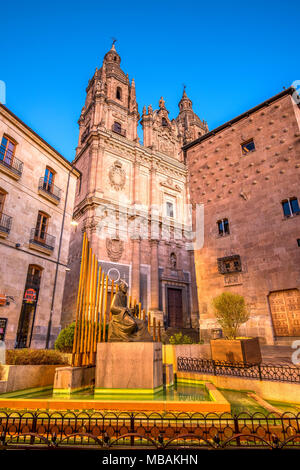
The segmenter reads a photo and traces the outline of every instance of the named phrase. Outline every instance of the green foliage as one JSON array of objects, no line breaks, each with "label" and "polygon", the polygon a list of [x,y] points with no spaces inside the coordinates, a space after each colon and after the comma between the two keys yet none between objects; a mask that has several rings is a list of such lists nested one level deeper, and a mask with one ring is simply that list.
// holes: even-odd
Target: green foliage
[{"label": "green foliage", "polygon": [[[73,345],[75,330],[75,322],[74,322],[69,325],[63,329],[62,329],[57,338],[55,342],[55,349],[61,352],[68,353],[72,353]],[[108,323],[106,326],[106,339],[107,341],[108,333]],[[101,336],[102,338],[103,331],[103,327],[101,324]],[[97,330],[97,336],[98,334],[98,328]]]},{"label": "green foliage", "polygon": [[67,353],[71,353],[72,351],[74,338],[75,328],[75,322],[73,322],[65,328],[61,330],[56,340],[54,345],[55,349],[61,352]]},{"label": "green foliage", "polygon": [[182,332],[178,332],[180,333],[175,333],[174,335],[170,337],[169,342],[169,343],[174,345],[181,344],[193,344],[194,342],[192,338],[187,335],[183,335]]},{"label": "green foliage", "polygon": [[11,350],[6,350],[6,364],[9,365],[62,365],[67,364],[66,360],[63,357],[59,352],[53,350],[49,350],[37,349],[38,350],[30,349],[15,349]]},{"label": "green foliage", "polygon": [[222,328],[224,335],[227,339],[235,339],[238,333],[239,327],[249,319],[249,312],[246,305],[244,297],[234,293],[230,292],[225,292],[218,296],[213,299],[213,304],[215,311],[215,315],[219,323]]}]

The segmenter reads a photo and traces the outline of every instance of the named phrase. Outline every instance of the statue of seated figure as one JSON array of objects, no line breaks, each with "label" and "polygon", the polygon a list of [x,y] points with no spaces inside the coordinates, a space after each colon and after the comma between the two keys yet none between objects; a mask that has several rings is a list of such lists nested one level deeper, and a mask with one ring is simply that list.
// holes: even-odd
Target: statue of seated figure
[{"label": "statue of seated figure", "polygon": [[134,316],[134,308],[127,308],[127,296],[128,286],[125,281],[121,281],[119,285],[119,290],[114,296],[110,310],[112,315],[111,321],[109,322],[108,335],[108,342],[153,342],[153,339],[149,333],[148,330],[147,322],[139,319]]}]

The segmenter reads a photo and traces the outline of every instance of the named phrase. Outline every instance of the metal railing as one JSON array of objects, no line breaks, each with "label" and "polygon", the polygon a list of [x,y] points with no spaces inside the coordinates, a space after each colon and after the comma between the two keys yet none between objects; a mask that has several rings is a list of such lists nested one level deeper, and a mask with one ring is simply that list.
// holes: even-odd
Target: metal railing
[{"label": "metal railing", "polygon": [[54,185],[55,184],[50,183],[47,181],[42,177],[39,180],[39,182],[38,189],[46,193],[58,201],[60,201],[61,197],[61,189]]},{"label": "metal railing", "polygon": [[21,176],[23,169],[23,162],[18,159],[12,154],[9,151],[8,152],[4,146],[0,146],[0,165],[4,166],[19,176]]},{"label": "metal railing", "polygon": [[0,231],[8,234],[10,231],[12,223],[12,217],[7,215],[3,213],[0,213]]},{"label": "metal railing", "polygon": [[282,414],[270,413],[266,415],[259,412],[253,414],[241,413],[234,415],[227,413],[220,414],[182,413],[168,412],[164,413],[150,412],[113,412],[89,411],[74,412],[69,410],[64,412],[30,411],[19,412],[15,411],[0,411],[0,450],[15,448],[46,448],[61,449],[88,448],[109,449],[126,448],[130,449],[147,448],[151,449],[202,448],[247,448],[251,449],[260,448],[300,448],[300,413],[296,414],[286,412]]},{"label": "metal railing", "polygon": [[39,233],[36,228],[32,228],[31,231],[29,243],[32,244],[40,246],[49,250],[53,251],[55,246],[55,237],[47,233],[43,233],[43,234]]},{"label": "metal railing", "polygon": [[196,372],[204,374],[220,375],[262,380],[280,381],[283,382],[300,383],[300,367],[294,367],[282,365],[266,364],[252,364],[242,363],[220,362],[212,360],[201,359],[190,357],[178,357],[177,362],[177,370],[180,371]]}]

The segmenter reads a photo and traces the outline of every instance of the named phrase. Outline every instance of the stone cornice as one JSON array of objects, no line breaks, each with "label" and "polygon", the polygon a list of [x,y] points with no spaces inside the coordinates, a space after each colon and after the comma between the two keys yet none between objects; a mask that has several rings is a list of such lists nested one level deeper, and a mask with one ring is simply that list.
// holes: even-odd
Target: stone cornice
[{"label": "stone cornice", "polygon": [[[137,142],[129,140],[110,131],[98,128],[98,131],[91,131],[79,153],[74,160],[74,164],[84,152],[92,139],[100,138],[105,140],[105,149],[112,152],[116,149],[120,150],[120,157],[124,157],[128,159],[134,161],[137,155],[142,165],[145,161],[147,167],[153,162],[155,162],[158,170],[160,169],[164,171],[166,170],[174,173],[180,176],[187,176],[187,167],[184,163],[179,161],[160,152],[144,147]],[[126,149],[129,155],[124,156],[124,149]]]},{"label": "stone cornice", "polygon": [[72,163],[67,160],[49,144],[41,137],[13,113],[4,105],[0,104],[0,114],[9,121],[10,121],[12,125],[19,129],[21,133],[31,140],[37,145],[43,149],[49,156],[53,158],[69,171],[71,171],[78,179],[82,173],[78,169],[74,168]]}]

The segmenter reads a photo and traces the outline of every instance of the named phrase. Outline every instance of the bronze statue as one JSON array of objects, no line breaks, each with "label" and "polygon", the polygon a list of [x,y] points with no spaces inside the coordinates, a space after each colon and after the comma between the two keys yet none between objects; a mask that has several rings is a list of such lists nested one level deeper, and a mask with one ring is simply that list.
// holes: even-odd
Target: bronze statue
[{"label": "bronze statue", "polygon": [[110,310],[112,315],[112,318],[109,324],[108,335],[108,342],[153,342],[153,339],[148,331],[147,322],[139,319],[135,317],[135,308],[127,308],[127,295],[128,287],[126,281],[121,281],[119,285],[119,290],[114,296]]}]

